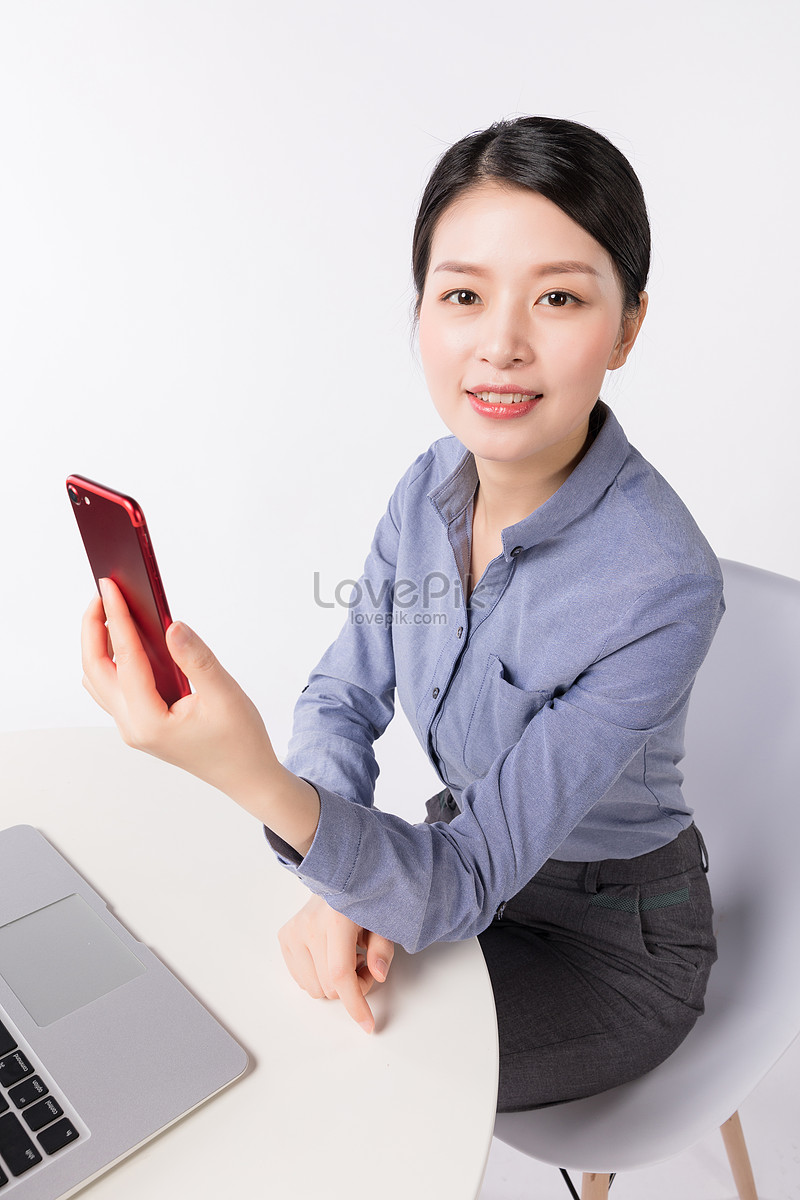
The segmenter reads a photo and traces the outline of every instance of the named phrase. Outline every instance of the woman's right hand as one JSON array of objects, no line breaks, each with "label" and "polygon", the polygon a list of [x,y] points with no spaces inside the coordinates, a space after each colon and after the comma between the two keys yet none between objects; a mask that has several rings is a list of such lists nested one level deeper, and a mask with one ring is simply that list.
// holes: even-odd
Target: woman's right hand
[{"label": "woman's right hand", "polygon": [[278,937],[285,962],[294,980],[314,998],[340,999],[349,1015],[369,1034],[374,1030],[374,1018],[365,997],[375,982],[385,981],[394,953],[394,943],[361,927],[331,908],[322,897],[313,896],[311,900],[279,930]]}]

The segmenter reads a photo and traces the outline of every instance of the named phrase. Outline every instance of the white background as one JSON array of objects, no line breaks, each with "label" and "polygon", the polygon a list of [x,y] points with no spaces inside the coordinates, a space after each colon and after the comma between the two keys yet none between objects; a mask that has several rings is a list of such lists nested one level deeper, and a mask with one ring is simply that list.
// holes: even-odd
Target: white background
[{"label": "white background", "polygon": [[[437,157],[454,139],[504,116],[535,112],[581,120],[612,138],[629,157],[643,182],[655,236],[650,309],[633,357],[604,390],[630,438],[683,495],[718,554],[800,577],[796,382],[797,246],[797,4],[712,2],[482,0],[276,4],[262,0],[0,0],[0,368],[3,460],[0,729],[106,722],[80,687],[77,626],[93,586],[63,483],[75,471],[135,494],[146,511],[173,612],[197,628],[262,707],[279,753],[286,747],[295,695],[345,615],[314,604],[314,572],[326,599],[340,580],[358,576],[373,530],[395,482],[412,459],[444,430],[428,399],[411,334],[410,238],[420,190]],[[392,761],[379,783],[379,803],[416,814],[437,781],[400,721],[382,740]]]},{"label": "white background", "polygon": [[[147,513],[174,614],[191,622],[255,697],[282,752],[295,696],[344,615],[314,605],[313,573],[328,596],[340,579],[357,577],[376,521],[402,470],[443,430],[432,410],[412,345],[409,249],[416,204],[434,160],[451,141],[500,117],[532,112],[578,119],[606,133],[629,156],[645,187],[655,237],[649,313],[633,357],[604,391],[631,439],[679,490],[719,554],[800,578],[796,332],[798,304],[797,55],[800,13],[796,0],[474,0],[279,4],[277,0],[0,0],[0,446],[2,450],[0,729],[106,722],[79,686],[78,623],[93,586],[63,485],[66,474],[78,471],[135,494]],[[774,1200],[797,1192],[796,1053],[744,1107],[754,1166]],[[677,1162],[618,1180],[624,1195],[730,1196],[733,1189],[717,1136]],[[416,820],[436,781],[401,719],[383,737],[378,802]],[[483,1194],[488,1200],[564,1194],[558,1175],[494,1144]]]}]

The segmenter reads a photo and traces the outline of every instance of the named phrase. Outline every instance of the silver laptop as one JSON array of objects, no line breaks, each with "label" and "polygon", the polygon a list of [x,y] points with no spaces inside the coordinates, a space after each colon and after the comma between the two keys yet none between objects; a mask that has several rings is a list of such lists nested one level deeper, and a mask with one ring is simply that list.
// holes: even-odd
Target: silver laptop
[{"label": "silver laptop", "polygon": [[111,915],[102,899],[34,827],[21,825],[0,832],[0,1200],[56,1200],[75,1191],[241,1075],[249,1063],[245,1052],[168,969]]}]

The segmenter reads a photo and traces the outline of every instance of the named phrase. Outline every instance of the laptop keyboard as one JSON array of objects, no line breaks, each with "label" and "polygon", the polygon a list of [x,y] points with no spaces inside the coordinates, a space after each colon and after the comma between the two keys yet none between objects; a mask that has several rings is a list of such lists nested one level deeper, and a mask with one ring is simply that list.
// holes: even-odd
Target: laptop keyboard
[{"label": "laptop keyboard", "polygon": [[26,1048],[22,1048],[13,1032],[0,1019],[0,1193],[14,1178],[24,1174],[78,1139],[80,1135],[74,1114],[67,1114],[55,1095],[45,1072]]}]

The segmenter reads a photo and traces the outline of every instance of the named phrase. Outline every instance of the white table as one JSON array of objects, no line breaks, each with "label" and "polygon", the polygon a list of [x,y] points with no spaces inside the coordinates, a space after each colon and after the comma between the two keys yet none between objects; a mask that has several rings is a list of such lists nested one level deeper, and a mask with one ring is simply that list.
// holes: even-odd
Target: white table
[{"label": "white table", "polygon": [[313,1000],[288,976],[276,938],[277,930],[309,897],[304,887],[276,863],[257,823],[220,793],[185,774],[125,747],[112,729],[79,729],[0,734],[0,828],[22,823],[36,826],[90,883],[132,933],[148,944],[247,1050],[253,1063],[250,1073],[95,1182],[83,1194],[96,1200],[120,1200],[290,1196],[297,1200],[350,1200],[356,1195],[403,1199],[471,1200],[479,1193],[492,1136],[496,1098],[497,1042],[491,987],[477,941],[439,944],[412,956],[398,948],[387,982],[369,993],[377,1031],[365,1036],[337,1001]]}]

